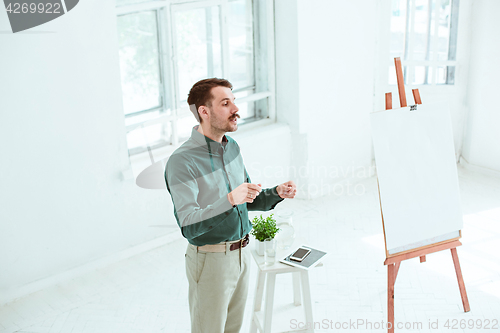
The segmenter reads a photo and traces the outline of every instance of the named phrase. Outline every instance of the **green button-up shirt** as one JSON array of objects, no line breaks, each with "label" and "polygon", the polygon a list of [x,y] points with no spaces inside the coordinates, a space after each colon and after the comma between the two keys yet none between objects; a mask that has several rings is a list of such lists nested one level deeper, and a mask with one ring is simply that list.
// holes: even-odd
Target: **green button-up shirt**
[{"label": "green button-up shirt", "polygon": [[256,197],[252,203],[244,203],[233,207],[227,198],[227,194],[243,183],[251,183],[250,179],[243,162],[238,145],[235,140],[228,136],[224,136],[221,144],[199,133],[196,125],[192,130],[191,137],[172,154],[167,163],[165,170],[165,178],[167,189],[171,195],[174,206],[174,214],[183,236],[193,245],[200,246],[241,239],[253,228],[248,216],[248,211],[267,211],[272,209],[283,199],[278,195],[276,187],[265,189]]}]

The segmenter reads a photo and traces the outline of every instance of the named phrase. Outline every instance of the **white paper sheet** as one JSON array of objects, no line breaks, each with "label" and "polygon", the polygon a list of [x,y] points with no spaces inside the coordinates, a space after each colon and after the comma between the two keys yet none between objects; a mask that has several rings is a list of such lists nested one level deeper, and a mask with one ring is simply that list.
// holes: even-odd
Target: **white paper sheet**
[{"label": "white paper sheet", "polygon": [[444,102],[418,105],[416,111],[410,111],[410,107],[380,111],[371,114],[372,133],[384,221],[387,250],[392,254],[394,249],[411,247],[412,244],[426,244],[443,235],[454,234],[463,227],[463,222],[460,202],[457,169],[455,159],[451,121],[448,104]]}]

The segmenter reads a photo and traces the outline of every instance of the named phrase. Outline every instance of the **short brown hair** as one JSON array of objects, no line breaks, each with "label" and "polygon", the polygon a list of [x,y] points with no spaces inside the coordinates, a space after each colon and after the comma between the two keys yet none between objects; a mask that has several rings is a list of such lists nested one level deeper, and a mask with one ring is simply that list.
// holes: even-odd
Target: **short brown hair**
[{"label": "short brown hair", "polygon": [[212,107],[211,103],[214,98],[211,92],[211,89],[218,86],[221,86],[229,88],[232,90],[233,86],[227,79],[212,78],[201,80],[194,84],[189,93],[188,96],[187,102],[196,119],[201,123],[202,120],[198,113],[199,106],[203,106]]}]

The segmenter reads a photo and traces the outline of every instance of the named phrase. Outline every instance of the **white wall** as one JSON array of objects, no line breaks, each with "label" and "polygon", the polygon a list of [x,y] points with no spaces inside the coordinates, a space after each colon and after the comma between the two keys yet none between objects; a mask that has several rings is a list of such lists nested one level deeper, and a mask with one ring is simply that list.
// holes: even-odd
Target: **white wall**
[{"label": "white wall", "polygon": [[255,129],[247,130],[243,129],[233,133],[228,134],[237,141],[240,147],[242,156],[246,167],[252,182],[253,183],[261,183],[264,188],[273,187],[289,180],[288,170],[286,166],[290,160],[291,156],[291,147],[290,142],[291,138],[290,129],[286,124],[278,123]]},{"label": "white wall", "polygon": [[[0,219],[1,223],[0,242],[0,293],[2,300],[16,294],[19,287],[163,235],[167,230],[147,227],[151,225],[171,223],[172,211],[168,194],[161,191],[147,191],[136,187],[133,180],[125,182],[120,179],[120,174],[128,165],[117,48],[116,21],[113,1],[86,0],[81,2],[69,13],[55,20],[22,33],[12,34],[0,34],[0,92],[1,132],[0,195]],[[0,31],[11,31],[5,11],[0,12]]]},{"label": "white wall", "polygon": [[[368,175],[371,162],[371,141],[368,115],[373,109],[373,91],[377,16],[375,14],[377,6],[376,1],[368,0],[347,1],[335,0],[276,0],[277,115],[279,120],[290,124],[292,133],[292,156],[291,167],[295,169],[297,181],[302,197],[312,198],[333,192],[333,185],[345,178],[362,178]],[[337,188],[336,194],[341,194],[341,188]],[[355,171],[361,168],[361,173]],[[302,174],[296,170],[303,170]]]},{"label": "white wall", "polygon": [[468,163],[491,170],[500,171],[500,106],[498,99],[500,88],[500,62],[500,44],[497,39],[500,34],[500,22],[497,17],[500,12],[500,1],[496,0],[475,1],[472,7],[472,35],[470,47],[471,52],[470,65],[470,76],[467,97],[469,112],[464,137],[463,156]]}]

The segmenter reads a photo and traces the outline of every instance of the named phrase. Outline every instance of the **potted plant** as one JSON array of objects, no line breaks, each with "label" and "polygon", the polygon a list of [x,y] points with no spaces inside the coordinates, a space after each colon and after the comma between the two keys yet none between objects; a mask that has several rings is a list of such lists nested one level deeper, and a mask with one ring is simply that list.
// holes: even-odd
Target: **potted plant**
[{"label": "potted plant", "polygon": [[260,255],[264,255],[264,240],[269,239],[269,238],[275,240],[274,238],[280,229],[276,226],[276,221],[273,217],[274,214],[272,214],[264,219],[261,214],[260,217],[255,217],[252,221],[253,228],[251,234],[255,237],[257,241],[256,246],[257,253]]}]

